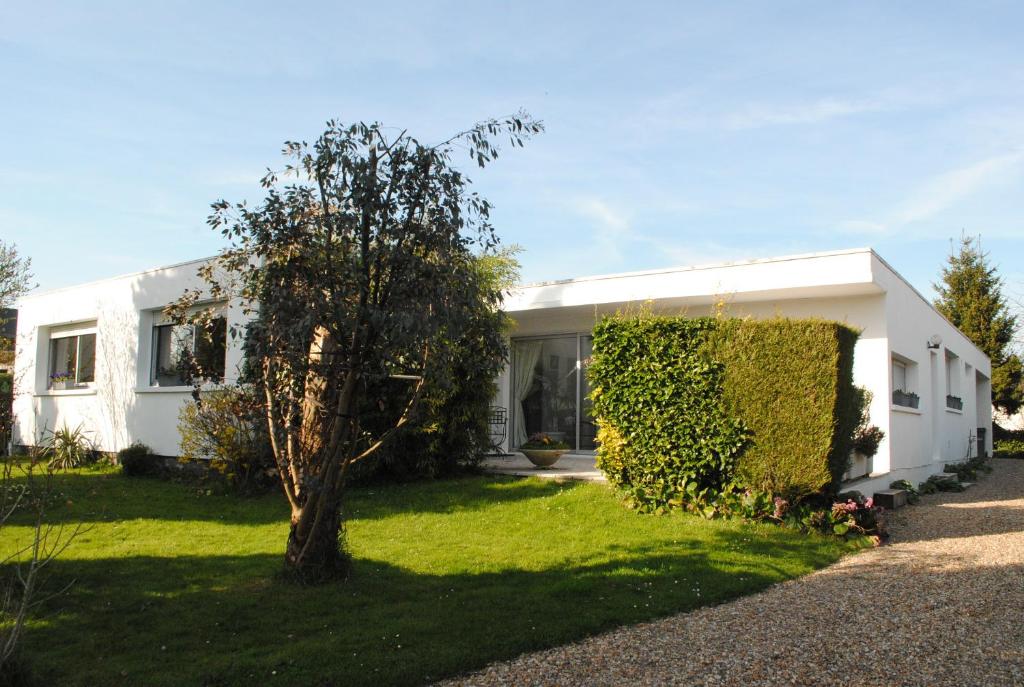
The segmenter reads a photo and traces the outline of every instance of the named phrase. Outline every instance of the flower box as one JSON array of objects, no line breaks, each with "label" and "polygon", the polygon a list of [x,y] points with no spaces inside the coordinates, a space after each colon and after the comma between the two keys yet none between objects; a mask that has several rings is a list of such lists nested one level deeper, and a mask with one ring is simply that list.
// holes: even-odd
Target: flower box
[{"label": "flower box", "polygon": [[892,404],[899,406],[917,409],[919,406],[919,396],[915,393],[898,389],[893,391]]}]

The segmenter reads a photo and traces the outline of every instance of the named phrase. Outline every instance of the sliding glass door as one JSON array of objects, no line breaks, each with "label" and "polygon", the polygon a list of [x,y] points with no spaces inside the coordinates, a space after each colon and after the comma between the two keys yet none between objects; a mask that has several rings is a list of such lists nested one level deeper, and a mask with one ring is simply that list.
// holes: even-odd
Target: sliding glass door
[{"label": "sliding glass door", "polygon": [[512,448],[518,447],[534,434],[544,433],[556,440],[566,442],[573,450],[592,450],[594,446],[594,425],[590,412],[590,402],[586,399],[589,389],[582,373],[581,360],[589,359],[592,338],[587,333],[560,336],[517,339],[512,342],[511,397],[511,412],[513,421]]}]

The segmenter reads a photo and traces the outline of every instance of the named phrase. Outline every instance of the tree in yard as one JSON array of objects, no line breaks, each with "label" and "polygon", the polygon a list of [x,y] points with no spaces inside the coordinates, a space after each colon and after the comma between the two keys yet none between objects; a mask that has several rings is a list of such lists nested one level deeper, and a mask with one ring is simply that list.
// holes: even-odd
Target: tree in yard
[{"label": "tree in yard", "polygon": [[258,206],[215,202],[208,223],[230,241],[229,247],[200,271],[208,288],[187,293],[171,310],[181,319],[205,298],[238,298],[252,318],[245,328],[246,379],[261,390],[270,443],[292,517],[284,565],[298,580],[316,582],[346,575],[350,564],[343,538],[342,490],[351,467],[381,449],[413,416],[426,387],[445,383],[450,370],[494,363],[461,355],[464,339],[499,335],[479,328],[480,303],[496,311],[501,301],[501,286],[478,268],[478,253],[493,250],[498,243],[488,216],[492,205],[469,188],[470,180],[453,164],[452,155],[463,149],[481,168],[498,156],[497,138],[507,136],[514,147],[543,130],[541,123],[524,113],[483,122],[437,145],[424,145],[404,132],[392,135],[379,124],[344,125],[331,121],[316,143],[286,142],[283,154],[290,159],[281,175],[270,171],[262,181],[266,196]]},{"label": "tree in yard", "polygon": [[951,251],[946,267],[942,269],[940,282],[934,285],[939,296],[935,302],[936,308],[975,343],[990,358],[992,365],[992,396],[994,405],[1008,414],[1016,413],[1022,405],[1022,364],[1020,358],[1009,349],[1017,328],[1016,317],[1010,313],[1002,288],[1003,282],[996,269],[989,261],[989,255],[982,250],[980,237],[969,237],[965,235],[960,238],[959,251]]},{"label": "tree in yard", "polygon": [[12,244],[8,245],[0,239],[0,310],[12,307],[17,300],[31,288],[31,259],[21,257],[18,253],[16,245]]},{"label": "tree in yard", "polygon": [[18,299],[26,293],[31,287],[31,259],[20,257],[15,244],[8,245],[0,239],[0,364],[9,365],[13,363],[14,341],[4,335],[5,326],[8,322],[8,313]]},{"label": "tree in yard", "polygon": [[[493,447],[491,405],[497,391],[496,379],[508,355],[506,337],[511,325],[511,318],[491,303],[481,300],[468,315],[462,336],[444,347],[449,352],[445,369],[435,369],[429,384],[425,385],[415,418],[394,435],[387,445],[349,472],[351,483],[379,480],[398,481],[450,475],[468,466],[475,466]],[[473,265],[486,292],[507,291],[518,282],[519,264],[515,256],[521,249],[517,246],[502,245],[494,251],[477,256]],[[393,393],[383,395],[387,404],[402,403],[404,395],[400,380],[392,380]],[[385,426],[398,409],[392,405],[375,419]]]}]

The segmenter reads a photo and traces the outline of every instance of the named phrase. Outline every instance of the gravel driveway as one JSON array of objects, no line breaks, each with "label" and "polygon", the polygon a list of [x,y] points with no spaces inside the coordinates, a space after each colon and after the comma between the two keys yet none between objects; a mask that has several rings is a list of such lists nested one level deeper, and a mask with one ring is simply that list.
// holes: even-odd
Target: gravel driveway
[{"label": "gravel driveway", "polygon": [[892,515],[892,544],[851,556],[824,570],[729,603],[613,631],[570,645],[522,656],[443,684],[452,685],[928,685],[1024,685],[1024,460],[996,460],[993,473],[963,493],[926,496],[919,505],[907,507]]}]

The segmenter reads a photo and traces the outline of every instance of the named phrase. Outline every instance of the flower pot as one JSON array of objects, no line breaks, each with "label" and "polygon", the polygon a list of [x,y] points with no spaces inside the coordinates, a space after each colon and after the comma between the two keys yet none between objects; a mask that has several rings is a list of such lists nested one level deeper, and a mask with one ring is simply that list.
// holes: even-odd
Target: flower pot
[{"label": "flower pot", "polygon": [[528,458],[533,465],[539,468],[545,468],[553,466],[567,450],[565,449],[520,449],[523,454]]}]

